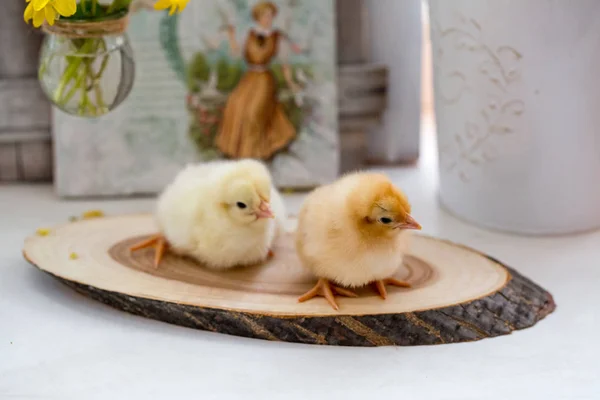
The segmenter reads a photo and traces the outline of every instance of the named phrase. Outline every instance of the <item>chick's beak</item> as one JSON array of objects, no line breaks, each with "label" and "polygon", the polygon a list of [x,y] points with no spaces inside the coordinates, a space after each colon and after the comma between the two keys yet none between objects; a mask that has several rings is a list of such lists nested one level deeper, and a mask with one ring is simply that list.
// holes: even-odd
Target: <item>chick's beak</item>
[{"label": "chick's beak", "polygon": [[259,218],[274,218],[274,215],[271,210],[268,202],[261,200],[261,202],[259,205],[258,210],[255,211],[255,215]]},{"label": "chick's beak", "polygon": [[410,215],[406,215],[405,222],[400,223],[396,225],[396,228],[404,229],[408,229],[421,230],[422,228],[420,224]]}]

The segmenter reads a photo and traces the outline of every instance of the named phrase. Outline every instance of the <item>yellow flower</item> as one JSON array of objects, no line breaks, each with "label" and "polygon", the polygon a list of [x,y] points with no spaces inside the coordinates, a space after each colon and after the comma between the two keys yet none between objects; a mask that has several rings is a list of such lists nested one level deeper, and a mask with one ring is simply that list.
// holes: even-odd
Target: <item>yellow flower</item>
[{"label": "yellow flower", "polygon": [[36,28],[41,26],[45,20],[51,25],[53,25],[55,20],[60,16],[64,16],[66,17],[74,15],[77,7],[76,0],[25,0],[29,3],[24,12],[24,19],[27,23],[31,20],[33,20],[33,24]]},{"label": "yellow flower", "polygon": [[100,210],[88,210],[82,214],[82,219],[88,219],[104,217],[104,213]]},{"label": "yellow flower", "polygon": [[164,10],[170,7],[169,15],[173,15],[176,11],[180,12],[184,10],[188,4],[189,0],[158,0],[154,5],[154,10]]},{"label": "yellow flower", "polygon": [[50,230],[46,228],[40,228],[36,230],[36,234],[40,236],[48,236],[50,234]]}]

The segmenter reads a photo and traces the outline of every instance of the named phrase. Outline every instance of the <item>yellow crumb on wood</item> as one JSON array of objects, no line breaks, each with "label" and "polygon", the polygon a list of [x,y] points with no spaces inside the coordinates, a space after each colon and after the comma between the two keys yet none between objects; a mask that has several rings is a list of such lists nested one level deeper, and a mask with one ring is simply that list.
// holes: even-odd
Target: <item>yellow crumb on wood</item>
[{"label": "yellow crumb on wood", "polygon": [[100,210],[88,210],[82,214],[82,219],[88,219],[95,218],[104,217],[104,212]]},{"label": "yellow crumb on wood", "polygon": [[69,256],[69,257],[71,260],[75,260],[79,258],[78,254],[74,252],[71,252]]},{"label": "yellow crumb on wood", "polygon": [[50,233],[50,229],[44,228],[39,228],[36,230],[36,234],[40,236],[48,236]]}]

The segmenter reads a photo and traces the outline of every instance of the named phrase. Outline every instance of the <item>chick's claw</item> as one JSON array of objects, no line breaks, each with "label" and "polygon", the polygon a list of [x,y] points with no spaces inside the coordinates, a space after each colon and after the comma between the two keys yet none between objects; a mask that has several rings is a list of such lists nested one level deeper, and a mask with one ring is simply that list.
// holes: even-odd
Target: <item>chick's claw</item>
[{"label": "chick's claw", "polygon": [[382,298],[385,299],[387,298],[387,294],[386,285],[391,285],[405,288],[409,288],[412,286],[408,283],[394,278],[388,278],[383,280],[378,280],[373,282],[377,291]]},{"label": "chick's claw", "polygon": [[145,248],[153,247],[155,250],[154,266],[156,269],[159,265],[168,247],[168,243],[162,234],[158,234],[153,236],[130,247],[131,252],[139,250]]},{"label": "chick's claw", "polygon": [[303,302],[313,298],[317,296],[323,296],[336,311],[340,308],[335,301],[335,297],[334,293],[342,296],[351,297],[358,297],[357,294],[349,290],[336,286],[332,284],[326,279],[321,278],[313,288],[298,298],[298,302]]}]

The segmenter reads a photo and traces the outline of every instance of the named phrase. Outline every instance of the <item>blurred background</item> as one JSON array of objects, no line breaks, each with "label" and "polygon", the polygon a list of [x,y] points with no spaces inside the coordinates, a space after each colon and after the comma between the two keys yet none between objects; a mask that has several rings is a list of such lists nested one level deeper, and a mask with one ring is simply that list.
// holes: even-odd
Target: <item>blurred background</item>
[{"label": "blurred background", "polygon": [[[138,188],[122,188],[106,194],[99,187],[79,190],[62,181],[78,179],[61,166],[84,165],[85,160],[76,159],[76,152],[89,159],[105,157],[114,163],[114,157],[97,149],[95,155],[89,147],[101,147],[113,139],[111,130],[120,130],[119,135],[140,146],[149,145],[140,142],[155,142],[156,146],[145,150],[159,153],[156,147],[176,146],[144,126],[143,138],[125,131],[135,124],[124,120],[123,114],[134,114],[133,107],[144,107],[146,112],[162,113],[187,123],[188,114],[183,104],[179,113],[163,106],[169,95],[181,102],[198,102],[198,97],[179,89],[180,82],[162,64],[179,62],[176,55],[164,62],[151,59],[169,57],[156,50],[163,44],[154,32],[139,33],[144,29],[163,23],[163,14],[156,15],[144,10],[134,17],[130,35],[138,65],[136,69],[136,86],[124,108],[98,122],[72,118],[61,111],[52,109],[37,81],[39,54],[44,34],[21,23],[22,1],[8,0],[8,10],[1,22],[6,35],[11,37],[11,45],[3,45],[0,60],[3,94],[0,110],[3,114],[0,141],[0,182],[55,182],[60,195],[68,196],[125,195],[156,191],[158,186],[142,185]],[[426,3],[417,0],[403,4],[406,26],[388,36],[395,24],[390,20],[378,30],[373,22],[385,16],[384,10],[394,4],[381,5],[355,0],[336,2],[335,14],[312,13],[318,16],[305,23],[315,25],[317,18],[336,20],[336,28],[326,33],[331,36],[322,40],[326,58],[336,55],[339,143],[338,161],[340,172],[371,164],[409,164],[417,161],[419,154],[419,113],[432,121],[433,112],[428,15]],[[178,28],[180,37],[173,36],[172,40],[181,45],[184,58],[189,60],[189,74],[199,74],[197,80],[206,86],[209,82],[209,72],[204,72],[199,64],[219,61],[219,35],[218,26],[222,12],[236,12],[227,9],[228,2],[215,2],[201,6],[194,6],[180,17],[188,28]],[[93,175],[104,175],[104,179],[119,178],[111,175],[115,167],[96,159],[85,165]],[[139,125],[155,123],[162,131],[172,129],[177,123],[165,118],[155,122],[132,117]],[[225,76],[239,74],[235,70],[227,71],[217,69],[220,87],[226,85]],[[390,44],[401,34],[407,43],[390,54]],[[159,180],[162,185],[181,163],[170,163],[168,174],[160,174]],[[299,27],[299,41],[316,41]],[[208,160],[214,155],[209,150],[200,153],[199,158]],[[288,6],[302,18],[302,12],[293,1]],[[186,161],[195,157],[182,150],[178,155]],[[140,97],[151,96],[153,104],[141,103]],[[306,74],[299,70],[296,79],[300,85]],[[431,123],[427,122],[423,131],[431,134]],[[311,186],[311,182],[287,185],[286,186]],[[205,28],[190,33],[199,23]],[[21,49],[15,57],[14,43]],[[310,99],[310,87],[303,92]],[[279,25],[287,23],[281,15]],[[210,119],[210,111],[201,117]],[[161,90],[161,97],[151,94]],[[94,181],[94,176],[87,176],[88,181]],[[284,8],[289,2],[281,2]]]},{"label": "blurred background", "polygon": [[[270,398],[269,387],[276,385],[290,398],[336,394],[347,398],[406,393],[412,398],[443,399],[600,399],[597,340],[600,267],[600,80],[600,4],[599,0],[276,0],[260,16],[252,13],[256,0],[191,0],[182,14],[153,10],[153,0],[134,0],[128,20],[104,28],[114,31],[101,42],[62,38],[56,28],[35,29],[23,22],[25,0],[3,0],[0,22],[0,397],[105,398],[108,390],[127,398],[188,396],[219,389],[235,398]],[[297,213],[308,191],[357,168],[384,172],[407,193],[424,233],[475,248],[510,265],[554,295],[558,309],[534,327],[510,335],[472,343],[392,349],[323,348],[266,343],[183,329],[120,313],[73,293],[26,263],[21,254],[24,239],[40,229],[62,224],[88,212],[111,215],[152,211],[156,195],[186,163],[250,156],[266,161],[292,215]],[[275,112],[255,119],[275,137],[258,145],[256,130],[245,127],[238,147],[228,128],[254,99],[241,82],[254,71],[267,71],[275,84],[268,105]],[[282,45],[262,57],[238,51],[242,42],[261,42],[275,30],[284,33]]]},{"label": "blurred background", "polygon": [[[583,1],[580,7],[571,8],[543,0],[532,0],[526,3],[459,0],[450,3],[417,0],[391,1],[350,0],[319,2],[289,0],[274,2],[278,11],[263,29],[277,28],[288,37],[268,61],[277,85],[277,108],[281,107],[282,123],[272,128],[281,138],[279,143],[257,145],[236,151],[228,145],[227,127],[237,109],[225,110],[228,97],[239,94],[238,86],[250,62],[233,51],[257,22],[251,16],[252,1],[219,0],[190,3],[187,12],[172,16],[152,10],[152,1],[134,0],[128,34],[115,41],[101,79],[95,81],[109,100],[106,107],[89,108],[88,97],[73,89],[67,97],[59,76],[66,71],[59,35],[45,34],[22,23],[23,1],[7,0],[0,27],[10,40],[0,43],[0,182],[51,182],[60,198],[93,198],[156,195],[185,163],[229,157],[258,157],[268,163],[277,186],[288,191],[305,191],[332,180],[343,172],[366,167],[415,168],[425,162],[432,170],[442,207],[456,215],[477,225],[524,234],[563,234],[590,230],[600,226],[600,186],[595,183],[600,172],[600,143],[595,133],[595,107],[600,100],[587,83],[595,80],[595,29],[588,17],[597,9],[595,2]],[[525,22],[527,14],[547,10],[534,26]],[[515,22],[511,28],[498,22],[497,15]],[[48,100],[61,91],[64,103]]]}]

